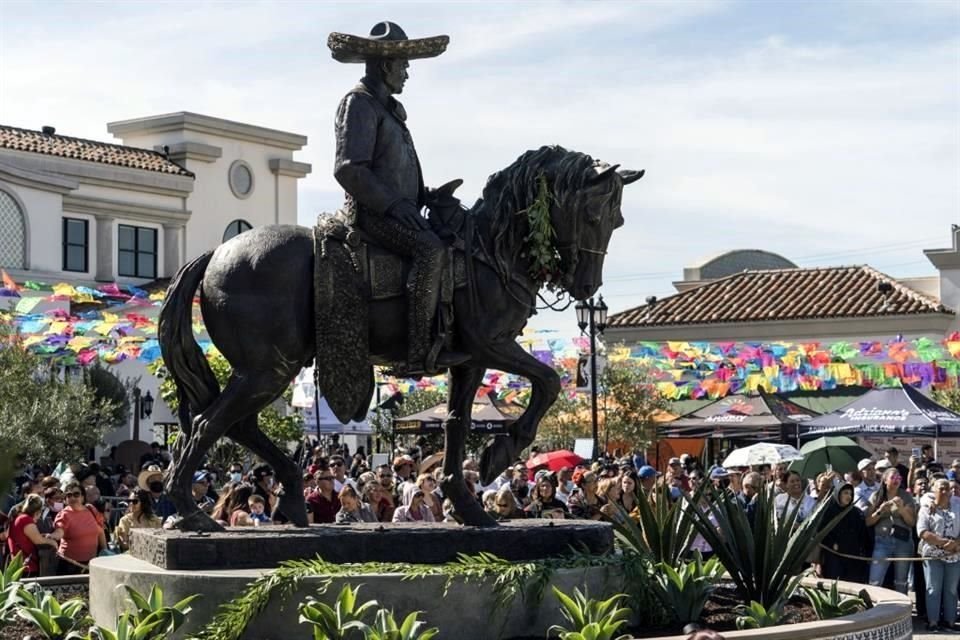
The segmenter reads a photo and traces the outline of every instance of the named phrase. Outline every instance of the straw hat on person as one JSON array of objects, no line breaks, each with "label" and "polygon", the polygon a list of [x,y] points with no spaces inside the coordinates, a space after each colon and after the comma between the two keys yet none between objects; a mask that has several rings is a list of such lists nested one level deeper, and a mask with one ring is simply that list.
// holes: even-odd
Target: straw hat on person
[{"label": "straw hat on person", "polygon": [[162,482],[163,480],[163,472],[157,465],[150,465],[138,475],[137,483],[140,488],[146,491],[150,491],[149,485],[153,478]]}]

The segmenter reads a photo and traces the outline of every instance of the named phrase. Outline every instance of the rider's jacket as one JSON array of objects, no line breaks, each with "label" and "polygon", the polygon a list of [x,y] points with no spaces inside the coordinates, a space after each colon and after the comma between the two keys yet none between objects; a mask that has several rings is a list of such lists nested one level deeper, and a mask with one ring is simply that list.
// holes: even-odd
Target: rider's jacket
[{"label": "rider's jacket", "polygon": [[350,172],[351,184],[342,184],[348,193],[344,209],[354,223],[364,227],[369,215],[381,216],[400,199],[408,200],[419,208],[424,205],[424,187],[420,165],[411,135],[405,124],[406,113],[401,103],[394,99],[385,85],[377,79],[364,78],[342,100],[338,108],[335,125],[336,143],[335,173],[345,165],[361,166],[369,170]]}]

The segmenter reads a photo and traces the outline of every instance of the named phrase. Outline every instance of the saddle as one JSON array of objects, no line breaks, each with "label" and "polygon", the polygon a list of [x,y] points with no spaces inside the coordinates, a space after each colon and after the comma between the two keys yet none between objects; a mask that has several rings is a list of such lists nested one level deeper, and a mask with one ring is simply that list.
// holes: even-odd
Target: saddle
[{"label": "saddle", "polygon": [[[412,261],[386,249],[361,230],[349,224],[347,216],[340,212],[319,214],[314,231],[314,296],[316,343],[315,360],[315,381],[338,420],[345,423],[351,420],[361,421],[365,418],[375,387],[373,369],[369,359],[369,307],[371,302],[406,296]],[[436,351],[451,342],[454,323],[452,302],[455,289],[467,283],[464,253],[454,250],[454,244],[466,225],[466,212],[452,193],[463,181],[457,180],[428,193],[427,203],[431,226],[438,235],[448,243],[448,260],[442,276],[438,310],[435,314],[433,345]],[[402,370],[401,363],[394,363],[396,375],[419,378],[424,372]]]}]

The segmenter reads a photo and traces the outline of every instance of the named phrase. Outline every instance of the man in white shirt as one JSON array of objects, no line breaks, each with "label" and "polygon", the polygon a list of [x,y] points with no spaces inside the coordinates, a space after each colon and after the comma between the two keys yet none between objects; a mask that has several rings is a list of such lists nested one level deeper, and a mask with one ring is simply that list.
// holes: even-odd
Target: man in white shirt
[{"label": "man in white shirt", "polygon": [[873,460],[869,458],[864,458],[858,462],[858,472],[861,474],[863,481],[854,488],[854,502],[857,507],[865,512],[869,507],[869,501],[873,494],[880,488],[880,484],[876,480],[876,469]]}]

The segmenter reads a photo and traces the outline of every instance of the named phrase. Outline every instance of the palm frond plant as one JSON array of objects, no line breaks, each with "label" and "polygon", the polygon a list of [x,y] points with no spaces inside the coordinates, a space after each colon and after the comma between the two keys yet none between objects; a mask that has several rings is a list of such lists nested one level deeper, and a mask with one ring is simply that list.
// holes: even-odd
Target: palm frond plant
[{"label": "palm frond plant", "polygon": [[707,485],[707,500],[705,506],[697,506],[693,499],[685,497],[697,531],[710,546],[732,580],[748,601],[755,601],[768,609],[776,609],[794,594],[804,574],[802,565],[829,532],[847,514],[845,510],[825,524],[823,518],[830,501],[820,502],[805,520],[798,522],[799,508],[786,508],[782,514],[776,514],[773,487],[764,486],[756,496],[755,526],[751,528],[744,509],[734,494]]},{"label": "palm frond plant", "polygon": [[301,624],[310,624],[313,628],[313,640],[344,640],[352,631],[364,632],[366,627],[364,620],[368,613],[372,613],[378,606],[377,600],[371,600],[358,606],[357,599],[361,584],[354,590],[349,584],[345,584],[332,607],[311,597],[299,606],[299,620]]},{"label": "palm frond plant", "polygon": [[414,611],[407,615],[402,622],[398,624],[392,611],[381,609],[377,612],[373,625],[361,625],[365,640],[430,640],[439,635],[439,628],[424,628],[427,623],[418,619],[420,611]]},{"label": "palm frond plant", "polygon": [[[561,605],[561,612],[572,628],[568,629],[559,625],[552,625],[548,630],[548,637],[555,634],[562,640],[615,640],[617,631],[629,620],[632,613],[631,609],[619,605],[627,598],[627,594],[618,594],[602,601],[590,598],[576,587],[572,598],[553,586],[553,591]],[[628,636],[618,636],[623,639]]]},{"label": "palm frond plant", "polygon": [[716,588],[724,569],[716,556],[704,562],[699,551],[694,551],[693,559],[688,562],[681,562],[679,567],[675,568],[667,563],[657,563],[654,575],[659,586],[658,593],[664,603],[670,610],[676,622],[684,624],[698,620],[709,597]]},{"label": "palm frond plant", "polygon": [[852,614],[867,608],[866,602],[862,598],[839,593],[836,580],[828,590],[822,582],[817,583],[816,587],[802,586],[804,594],[813,607],[820,621]]},{"label": "palm frond plant", "polygon": [[[675,567],[686,555],[696,534],[693,520],[688,514],[681,501],[671,501],[670,488],[660,484],[649,497],[638,490],[637,501],[638,523],[624,513],[614,522],[615,534],[622,546],[647,556],[655,563],[662,562]],[[695,498],[699,499],[700,493],[705,487],[700,487]]]}]

